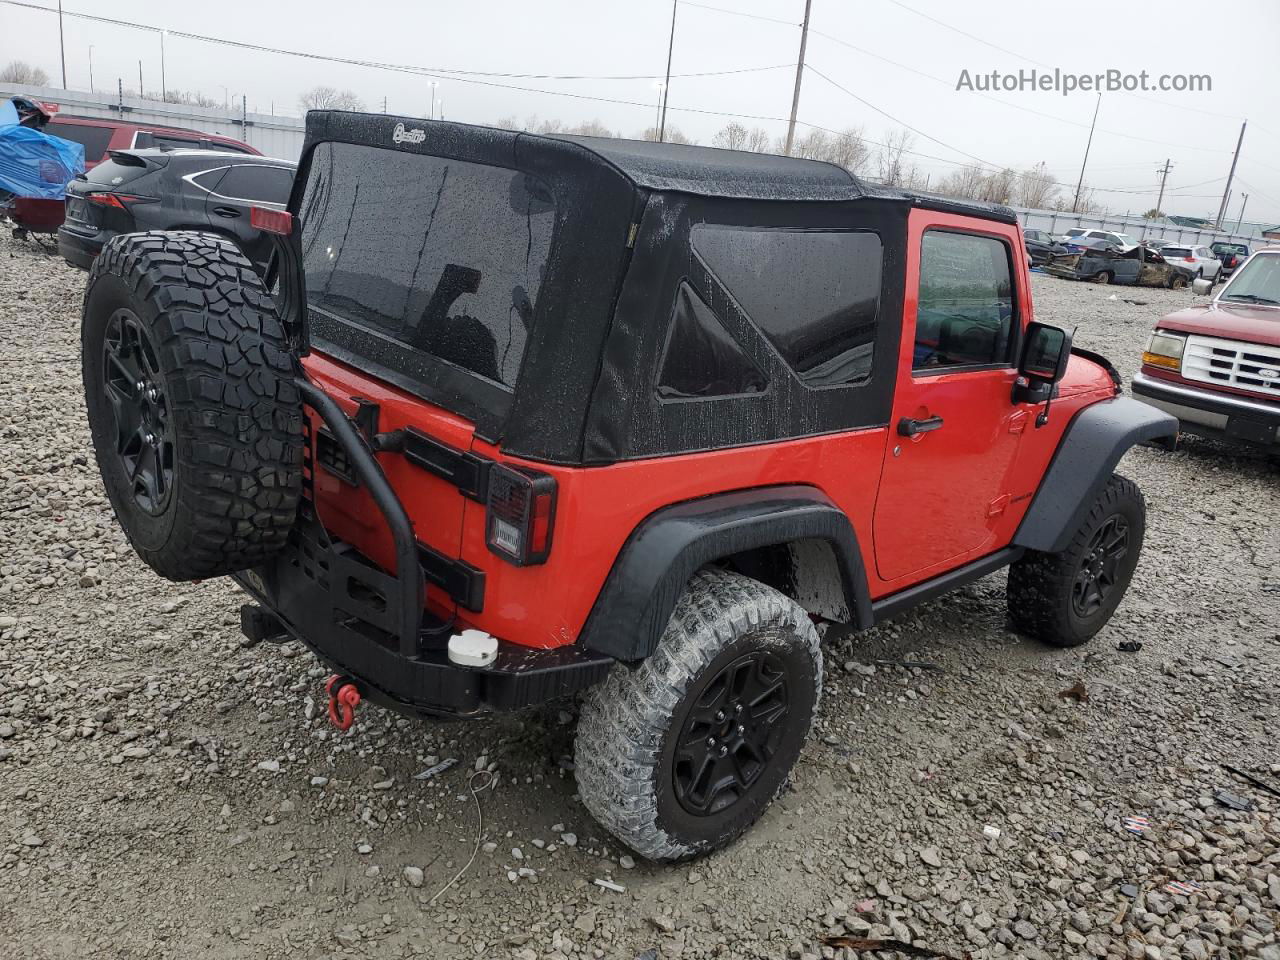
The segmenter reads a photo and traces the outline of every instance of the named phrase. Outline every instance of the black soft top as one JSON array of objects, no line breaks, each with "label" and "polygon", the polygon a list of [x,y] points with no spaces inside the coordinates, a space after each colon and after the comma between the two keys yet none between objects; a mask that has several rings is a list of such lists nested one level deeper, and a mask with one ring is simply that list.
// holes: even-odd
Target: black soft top
[{"label": "black soft top", "polygon": [[[566,135],[543,135],[410,117],[312,110],[289,209],[303,225],[294,235],[300,263],[316,277],[339,274],[320,251],[350,246],[362,255],[341,258],[343,293],[307,298],[310,329],[320,350],[473,422],[478,436],[528,460],[589,465],[885,426],[890,417],[904,298],[909,214],[920,208],[1012,224],[1017,220],[1008,207],[953,200],[869,183],[831,163],[694,146]],[[789,369],[695,246],[696,232],[728,242],[737,230],[875,234],[874,266],[880,280],[870,378],[812,388]],[[511,210],[528,220],[536,202],[549,202],[554,219],[548,253],[531,281],[528,230],[503,233],[518,240],[508,273],[501,264],[476,265],[498,247],[489,239],[508,211],[498,200],[472,223],[483,244],[436,240],[429,271],[419,270],[441,194],[402,162],[411,155],[463,164],[516,171],[530,179],[509,200]],[[686,287],[698,296],[771,384],[765,392],[668,401],[654,389],[676,306]],[[451,354],[396,338],[395,331],[463,329],[479,343],[456,341],[486,359],[524,330],[523,356],[515,382],[450,359]],[[788,254],[784,279],[789,290],[817,290],[830,280],[831,264]],[[465,291],[457,278],[469,269],[493,299],[512,290],[512,309],[474,306],[471,313],[446,312]],[[459,324],[421,323],[434,304]],[[338,164],[334,158],[343,143],[359,148]],[[455,168],[455,190],[473,176]],[[367,148],[401,155],[385,162]],[[389,303],[385,318],[366,319]]]},{"label": "black soft top", "polygon": [[677,192],[710,197],[796,201],[841,201],[871,197],[1009,222],[1016,222],[1016,214],[1004,205],[964,200],[870,183],[829,162],[691,145],[584,136],[523,134],[577,144],[614,167],[639,188]]},{"label": "black soft top", "polygon": [[[821,161],[700,146],[602,137],[516,132],[476,125],[339,111],[310,111],[307,116],[307,141],[304,152],[323,140],[342,140],[435,155],[510,164],[514,158],[561,153],[569,147],[590,165],[620,175],[637,189],[715,198],[804,202],[843,201],[872,198],[1016,224],[1016,214],[1004,205],[957,199],[875,184],[857,177],[837,165]],[[402,127],[401,139],[393,139],[396,126]]]}]

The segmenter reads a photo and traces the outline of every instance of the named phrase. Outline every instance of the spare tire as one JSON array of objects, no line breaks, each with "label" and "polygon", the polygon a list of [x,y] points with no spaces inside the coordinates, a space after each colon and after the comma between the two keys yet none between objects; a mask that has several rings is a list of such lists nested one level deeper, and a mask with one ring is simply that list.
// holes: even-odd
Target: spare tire
[{"label": "spare tire", "polygon": [[251,263],[232,241],[213,235],[189,232],[148,232],[118,236],[107,243],[94,263],[86,289],[82,320],[82,368],[88,418],[99,469],[116,517],[139,556],[160,575],[172,580],[193,580],[223,575],[264,562],[282,547],[295,520],[302,484],[303,435],[301,397],[294,378],[298,367],[270,297]]}]

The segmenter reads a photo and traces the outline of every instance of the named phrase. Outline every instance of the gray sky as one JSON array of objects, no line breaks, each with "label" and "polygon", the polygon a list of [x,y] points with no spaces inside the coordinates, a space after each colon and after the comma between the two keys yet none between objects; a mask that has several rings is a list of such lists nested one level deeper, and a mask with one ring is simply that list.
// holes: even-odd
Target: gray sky
[{"label": "gray sky", "polygon": [[[1158,166],[1172,157],[1165,212],[1216,215],[1241,118],[1250,121],[1228,209],[1233,223],[1248,191],[1247,219],[1280,223],[1280,94],[1275,71],[1280,5],[1272,0],[1235,0],[1224,6],[1193,0],[1107,4],[1089,12],[1074,4],[920,0],[814,0],[807,63],[898,121],[916,128],[913,162],[936,179],[972,158],[1023,169],[1044,160],[1055,177],[1074,186],[1096,97],[1093,93],[1003,92],[990,97],[954,89],[962,68],[974,73],[1052,67],[1079,73],[1147,70],[1152,74],[1210,74],[1212,92],[1104,93],[1086,178],[1113,212],[1142,212],[1155,204]],[[241,41],[355,59],[442,69],[517,73],[660,76],[665,68],[672,5],[666,0],[475,0],[408,4],[374,0],[353,4],[221,0],[217,3],[63,0],[67,9]],[[674,77],[667,122],[704,144],[732,118],[687,112],[683,108],[786,118],[789,111],[804,0],[705,0],[709,5],[786,21],[778,23],[680,4],[672,74],[788,65],[778,69],[711,77]],[[431,100],[427,77],[242,50],[169,36],[166,42],[166,85],[216,97],[246,93],[250,109],[296,114],[298,93],[320,83],[352,89],[372,108],[425,117]],[[640,103],[632,106],[487,86],[441,75],[438,92],[449,120],[485,123],[506,116],[554,118],[570,123],[593,119],[633,136],[654,122],[657,93],[653,80],[560,80],[484,78],[494,82]],[[88,89],[88,45],[93,44],[95,86],[114,88],[118,75],[135,91],[140,57],[148,89],[159,88],[159,44],[156,34],[69,18],[65,21],[68,86]],[[798,112],[801,120],[836,129],[860,125],[871,140],[883,140],[898,124],[808,71]],[[54,15],[0,5],[0,64],[19,57],[40,65],[58,82],[58,22]],[[741,119],[780,135],[786,123]],[[967,37],[912,10],[982,39]]]}]

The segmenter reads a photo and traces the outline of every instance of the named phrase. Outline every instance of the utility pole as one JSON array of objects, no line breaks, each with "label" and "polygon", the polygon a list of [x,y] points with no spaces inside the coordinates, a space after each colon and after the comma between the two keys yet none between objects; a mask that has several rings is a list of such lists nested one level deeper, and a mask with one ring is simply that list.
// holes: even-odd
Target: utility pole
[{"label": "utility pole", "polygon": [[161,70],[161,84],[162,102],[167,102],[167,92],[165,76],[165,36],[167,31],[162,29],[160,32],[160,48]]},{"label": "utility pole", "polygon": [[138,60],[139,94],[140,97],[145,96],[143,88],[143,81],[142,60]]},{"label": "utility pole", "polygon": [[241,133],[243,138],[247,143],[247,95],[242,94],[242,119],[241,117],[242,127]]},{"label": "utility pole", "polygon": [[94,92],[93,69],[93,45],[89,44],[89,76],[91,93]]},{"label": "utility pole", "polygon": [[661,107],[658,122],[658,142],[664,142],[665,134],[665,121],[667,109],[667,102],[673,53],[676,16],[679,0],[673,0],[671,25],[669,41],[668,57],[665,77],[661,91]]},{"label": "utility pole", "polygon": [[805,0],[805,6],[793,98],[784,152],[788,157],[791,153],[794,137],[794,133],[800,97],[807,37],[809,27],[811,0]]},{"label": "utility pole", "polygon": [[1244,212],[1249,196],[1248,192],[1242,192],[1242,202],[1236,229],[1237,234],[1240,231],[1243,219]]},{"label": "utility pole", "polygon": [[62,89],[66,90],[67,86],[65,54],[65,48],[63,28],[63,24],[62,1],[58,0],[58,14],[59,36],[61,63]]},{"label": "utility pole", "polygon": [[1099,93],[1095,107],[1095,111],[1091,125],[1076,191],[1073,202],[1072,211],[1074,213],[1078,212],[1078,206],[1083,183],[1083,179],[1098,114],[1100,107],[1101,93]]},{"label": "utility pole", "polygon": [[382,113],[386,115],[387,109],[387,98],[384,94],[382,106]]},{"label": "utility pole", "polygon": [[1171,160],[1166,158],[1166,163],[1162,168],[1158,168],[1157,172],[1161,174],[1161,179],[1159,193],[1157,203],[1155,209],[1158,214],[1161,212],[1161,206],[1167,178],[1168,174],[1171,169]]},{"label": "utility pole", "polygon": [[1232,182],[1247,123],[1247,121],[1243,121],[1229,172],[1222,202],[1218,214],[1216,222],[1219,229],[1225,215]]}]

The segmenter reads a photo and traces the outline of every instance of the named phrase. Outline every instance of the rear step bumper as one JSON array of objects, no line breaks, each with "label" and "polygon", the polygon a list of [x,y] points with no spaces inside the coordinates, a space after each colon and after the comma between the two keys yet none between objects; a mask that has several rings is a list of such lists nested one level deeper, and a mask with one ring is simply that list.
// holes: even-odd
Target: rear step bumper
[{"label": "rear step bumper", "polygon": [[363,697],[408,714],[461,717],[497,710],[518,709],[572,694],[602,680],[614,661],[572,645],[544,651],[500,640],[497,661],[481,669],[451,663],[446,649],[452,625],[437,621],[424,608],[424,579],[411,522],[364,439],[334,401],[308,380],[298,378],[303,400],[319,414],[374,500],[393,534],[398,562],[394,577],[376,567],[349,545],[331,538],[320,523],[310,499],[305,497],[287,547],[266,564],[234,574],[234,578],[259,604],[242,609],[242,629],[251,640],[285,633],[297,638],[333,669],[354,679]]}]

